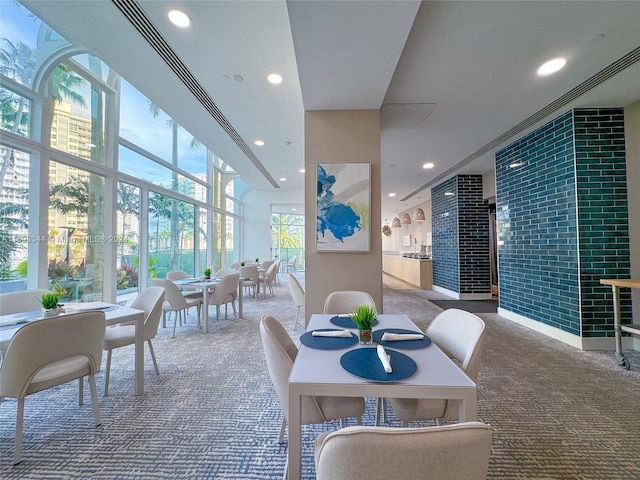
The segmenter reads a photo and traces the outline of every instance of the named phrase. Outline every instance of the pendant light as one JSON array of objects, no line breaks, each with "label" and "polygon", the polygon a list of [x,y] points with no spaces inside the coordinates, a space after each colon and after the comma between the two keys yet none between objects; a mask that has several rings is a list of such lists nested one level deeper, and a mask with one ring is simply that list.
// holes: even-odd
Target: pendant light
[{"label": "pendant light", "polygon": [[408,225],[412,224],[410,215],[408,213],[404,213],[402,217],[402,224],[404,225]]},{"label": "pendant light", "polygon": [[400,228],[401,226],[401,222],[399,218],[397,217],[395,217],[392,222],[391,228]]},{"label": "pendant light", "polygon": [[423,222],[426,220],[424,211],[420,208],[416,208],[413,215],[413,220],[417,222]]}]

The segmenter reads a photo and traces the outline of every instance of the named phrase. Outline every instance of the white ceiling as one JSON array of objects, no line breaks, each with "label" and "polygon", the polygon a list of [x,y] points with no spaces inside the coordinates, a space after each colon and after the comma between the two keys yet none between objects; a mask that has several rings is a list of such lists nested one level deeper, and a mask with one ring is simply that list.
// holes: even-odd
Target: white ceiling
[{"label": "white ceiling", "polygon": [[[388,218],[429,198],[429,187],[456,173],[485,173],[493,168],[493,148],[480,155],[484,147],[640,45],[640,1],[444,1],[440,2],[394,1],[161,1],[141,0],[137,3],[255,156],[254,160],[240,149],[110,0],[84,1],[26,0],[22,2],[62,35],[95,53],[236,169],[255,188],[279,188],[296,190],[302,203],[303,175],[297,171],[304,165],[304,109],[382,109],[382,218]],[[625,106],[640,99],[640,61],[635,63],[546,117],[580,106]],[[567,67],[556,75],[540,79],[534,73],[540,63],[559,54],[568,58]],[[166,11],[177,6],[191,15],[192,27],[183,31],[166,21]],[[266,82],[267,73],[280,72],[286,80],[277,87]],[[542,118],[513,135],[519,136],[546,120]],[[434,170],[422,170],[421,165],[428,160],[436,164]],[[262,148],[252,144],[257,137],[266,141]],[[600,42],[589,41],[596,34],[605,34]],[[243,76],[242,82],[233,81],[233,74]],[[398,195],[392,199],[386,194],[393,191]]]}]

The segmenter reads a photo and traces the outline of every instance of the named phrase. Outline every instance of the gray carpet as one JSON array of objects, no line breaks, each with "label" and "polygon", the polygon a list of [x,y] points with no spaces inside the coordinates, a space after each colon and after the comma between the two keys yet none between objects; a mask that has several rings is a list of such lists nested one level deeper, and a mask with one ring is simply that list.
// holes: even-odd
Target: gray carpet
[{"label": "gray carpet", "polygon": [[458,309],[473,313],[496,313],[498,305],[497,301],[491,300],[431,300],[432,303],[443,309],[455,308]]},{"label": "gray carpet", "polygon": [[[171,328],[161,329],[154,343],[161,374],[156,377],[148,355],[145,374],[146,396],[133,396],[133,350],[130,346],[115,351],[109,398],[100,398],[103,426],[93,427],[88,391],[84,407],[77,406],[77,382],[30,396],[26,401],[23,461],[19,466],[10,466],[13,449],[16,401],[3,401],[0,413],[0,479],[22,479],[281,479],[285,458],[285,447],[277,444],[281,412],[266,369],[258,329],[259,317],[269,312],[290,328],[296,311],[285,283],[275,288],[275,296],[262,300],[246,299],[244,319],[212,321],[212,331],[208,336],[198,332],[193,314],[188,325],[178,328],[175,340],[171,338]],[[628,372],[616,366],[611,352],[582,352],[492,314],[481,314],[488,327],[478,392],[479,418],[491,424],[495,435],[488,479],[629,480],[640,478],[640,353],[631,352],[632,369]],[[386,278],[384,305],[384,311],[406,313],[424,329],[441,309],[429,301],[447,298],[435,292],[410,290],[400,283]],[[303,478],[314,479],[312,444],[319,432],[337,428],[337,423],[304,427]],[[373,423],[374,406],[369,400],[364,423]],[[396,418],[390,413],[390,426],[400,426]],[[104,386],[103,372],[98,375],[98,389]]]}]

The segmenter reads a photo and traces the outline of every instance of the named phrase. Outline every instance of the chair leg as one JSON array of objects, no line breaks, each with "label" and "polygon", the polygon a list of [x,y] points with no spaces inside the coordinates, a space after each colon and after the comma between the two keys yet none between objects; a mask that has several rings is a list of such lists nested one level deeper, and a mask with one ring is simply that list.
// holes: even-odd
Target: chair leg
[{"label": "chair leg", "polygon": [[162,317],[162,327],[165,328],[166,328],[166,310],[163,310]]},{"label": "chair leg", "polygon": [[360,416],[356,417],[356,421],[358,426],[361,426],[362,424],[362,418],[363,417]]},{"label": "chair leg", "polygon": [[96,427],[101,425],[101,421],[98,402],[97,393],[96,383],[94,374],[90,374],[88,378],[91,392],[93,413],[94,417],[94,422]]},{"label": "chair leg", "polygon": [[84,385],[83,381],[83,377],[82,377],[80,378],[79,379],[79,406],[82,406],[83,404],[83,385]]},{"label": "chair leg", "polygon": [[346,419],[342,418],[340,420],[340,429],[345,428],[345,420]]},{"label": "chair leg", "polygon": [[156,374],[157,375],[159,375],[159,370],[154,352],[154,351],[151,340],[150,338],[148,341],[147,339],[149,349],[154,366]]},{"label": "chair leg", "polygon": [[235,301],[232,301],[231,303],[233,311],[234,317],[235,320],[237,317],[236,309],[235,305]]},{"label": "chair leg", "polygon": [[177,326],[179,311],[176,310],[175,312],[174,319],[173,331],[172,338],[175,338],[176,324]]},{"label": "chair leg", "polygon": [[293,327],[291,332],[293,333],[296,331],[298,319],[299,318],[300,308],[302,307],[298,306],[297,309],[296,317],[294,323]]},{"label": "chair leg", "polygon": [[23,428],[24,406],[24,398],[18,398],[17,411],[16,425],[15,438],[15,442],[13,464],[15,465],[21,462],[21,457],[22,433]]},{"label": "chair leg", "polygon": [[281,427],[279,436],[278,441],[279,444],[283,444],[284,442],[284,436],[286,425],[286,421],[284,417],[283,416]]},{"label": "chair leg", "polygon": [[105,397],[108,396],[108,392],[110,373],[111,360],[112,350],[108,350],[105,377],[105,383],[103,396]]},{"label": "chair leg", "polygon": [[218,321],[220,320],[220,316],[221,312],[220,311],[220,306],[218,305],[216,305],[216,320]]}]

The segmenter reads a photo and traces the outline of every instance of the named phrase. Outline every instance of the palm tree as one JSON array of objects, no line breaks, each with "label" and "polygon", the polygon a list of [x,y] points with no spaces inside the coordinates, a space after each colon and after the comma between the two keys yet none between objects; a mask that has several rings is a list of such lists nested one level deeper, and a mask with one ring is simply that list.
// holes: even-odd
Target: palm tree
[{"label": "palm tree", "polygon": [[159,243],[161,238],[159,230],[160,226],[160,219],[164,218],[168,219],[171,218],[171,201],[169,197],[154,193],[149,194],[149,210],[150,216],[156,219],[156,224],[155,243],[156,241],[155,251],[159,252]]}]

